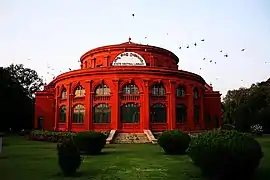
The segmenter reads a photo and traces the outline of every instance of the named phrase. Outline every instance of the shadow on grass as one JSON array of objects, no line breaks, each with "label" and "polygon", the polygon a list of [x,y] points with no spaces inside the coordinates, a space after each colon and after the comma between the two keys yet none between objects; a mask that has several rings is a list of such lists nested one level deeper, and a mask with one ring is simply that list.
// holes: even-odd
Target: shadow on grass
[{"label": "shadow on grass", "polygon": [[61,177],[65,178],[66,177],[70,177],[74,178],[79,177],[88,176],[89,175],[88,171],[87,173],[82,171],[79,171],[74,174],[69,176],[65,176],[62,172],[58,172],[58,173],[52,175],[53,177],[58,176],[56,177]]}]

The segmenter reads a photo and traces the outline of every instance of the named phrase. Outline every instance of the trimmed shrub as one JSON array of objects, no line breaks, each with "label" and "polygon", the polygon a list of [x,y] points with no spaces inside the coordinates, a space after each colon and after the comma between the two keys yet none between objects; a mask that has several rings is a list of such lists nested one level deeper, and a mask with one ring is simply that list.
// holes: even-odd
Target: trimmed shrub
[{"label": "trimmed shrub", "polygon": [[200,168],[203,174],[207,176],[212,177],[215,179],[245,179],[252,176],[254,172],[259,165],[261,159],[263,155],[260,144],[253,138],[247,134],[246,134],[231,130],[214,130],[199,134],[196,138],[192,138],[189,149],[189,155],[194,163],[196,165]]},{"label": "trimmed shrub", "polygon": [[82,159],[81,158],[80,153],[78,149],[72,140],[66,140],[59,144],[57,145],[58,157],[58,163],[62,171],[65,176],[73,176],[75,175],[78,168],[80,167]]},{"label": "trimmed shrub", "polygon": [[189,135],[181,131],[177,130],[167,130],[162,133],[158,139],[158,143],[163,149],[167,154],[184,154],[189,146],[190,141],[191,139]]},{"label": "trimmed shrub", "polygon": [[107,136],[100,132],[91,131],[89,132],[82,132],[75,134],[77,135],[73,137],[75,144],[77,145],[81,152],[83,152],[87,154],[99,154],[106,144],[106,140]]},{"label": "trimmed shrub", "polygon": [[[27,134],[26,133],[26,138],[29,140],[39,141],[54,142],[61,142],[72,138],[78,134],[73,132],[55,131],[38,130],[34,130]],[[110,131],[110,130],[106,131],[101,132],[107,137]]]}]

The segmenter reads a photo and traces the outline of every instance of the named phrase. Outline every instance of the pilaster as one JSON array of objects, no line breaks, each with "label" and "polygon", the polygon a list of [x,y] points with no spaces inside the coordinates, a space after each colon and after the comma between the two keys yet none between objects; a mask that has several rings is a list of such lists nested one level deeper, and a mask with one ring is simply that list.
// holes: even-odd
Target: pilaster
[{"label": "pilaster", "polygon": [[71,90],[71,83],[69,84],[67,84],[67,101],[66,116],[66,129],[67,131],[71,131],[71,123],[72,117],[71,119],[72,106],[71,108],[72,104],[72,94],[73,94]]},{"label": "pilaster", "polygon": [[85,105],[86,111],[84,125],[86,130],[91,130],[92,120],[92,96],[91,92],[92,88],[92,80],[90,80],[86,81],[87,84],[85,90],[86,90],[85,95],[86,93]]},{"label": "pilaster", "polygon": [[149,100],[150,102],[149,95],[149,81],[151,80],[147,79],[142,80],[144,81],[144,91],[143,106],[143,114],[144,116],[143,121],[142,119],[144,129],[149,130],[150,128],[150,120],[149,116],[150,112],[150,107]]},{"label": "pilaster", "polygon": [[195,129],[194,114],[194,105],[193,90],[193,85],[189,84],[190,85],[187,85],[187,111],[188,111],[187,113],[187,117],[189,128],[190,130],[194,130]]},{"label": "pilaster", "polygon": [[55,111],[54,116],[55,114],[54,121],[54,130],[57,130],[58,129],[59,119],[59,98],[60,98],[56,92],[55,98],[54,111]]},{"label": "pilaster", "polygon": [[205,129],[206,127],[205,119],[204,112],[204,93],[201,89],[200,93],[200,97],[199,95],[200,99],[200,122],[202,129]]},{"label": "pilaster", "polygon": [[169,105],[170,123],[168,125],[170,130],[171,129],[175,129],[176,127],[176,100],[175,102],[176,98],[176,82],[171,80],[169,82],[170,88],[170,92],[171,90],[169,101]]},{"label": "pilaster", "polygon": [[113,99],[112,106],[112,120],[111,125],[112,129],[117,130],[119,126],[119,118],[120,120],[119,115],[119,79],[113,79],[112,82],[113,80],[114,88],[112,98]]}]

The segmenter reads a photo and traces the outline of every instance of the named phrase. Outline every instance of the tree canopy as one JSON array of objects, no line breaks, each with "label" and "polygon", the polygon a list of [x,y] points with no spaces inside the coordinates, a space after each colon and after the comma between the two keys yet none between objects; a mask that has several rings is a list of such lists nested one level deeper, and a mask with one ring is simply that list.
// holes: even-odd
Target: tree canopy
[{"label": "tree canopy", "polygon": [[10,128],[16,131],[23,129],[29,129],[33,127],[34,100],[34,96],[33,96],[36,91],[40,89],[43,84],[42,79],[38,75],[36,71],[28,68],[24,68],[23,64],[16,65],[12,64],[8,67],[0,67],[0,111],[1,115],[0,122],[0,131],[6,131]]},{"label": "tree canopy", "polygon": [[270,77],[268,80],[251,85],[251,87],[247,88],[241,88],[233,90],[229,90],[227,94],[224,98],[222,104],[222,109],[223,113],[222,116],[224,123],[229,124],[234,124],[238,130],[244,131],[248,131],[251,125],[258,124],[262,125],[266,132],[270,132]]}]

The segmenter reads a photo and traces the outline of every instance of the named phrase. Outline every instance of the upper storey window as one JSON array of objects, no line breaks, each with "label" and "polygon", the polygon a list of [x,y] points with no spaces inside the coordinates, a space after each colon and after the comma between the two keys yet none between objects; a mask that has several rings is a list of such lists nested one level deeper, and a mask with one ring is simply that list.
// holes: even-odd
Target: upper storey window
[{"label": "upper storey window", "polygon": [[166,94],[165,88],[164,87],[162,83],[157,83],[153,85],[152,88],[151,93],[152,91],[152,96],[165,96]]},{"label": "upper storey window", "polygon": [[85,89],[80,85],[78,86],[77,86],[74,93],[75,95],[75,97],[80,97],[85,96]]},{"label": "upper storey window", "polygon": [[193,93],[193,97],[194,99],[198,99],[199,97],[198,89],[196,88],[194,88]]},{"label": "upper storey window", "polygon": [[61,91],[61,99],[66,99],[67,97],[67,92],[65,88]]},{"label": "upper storey window", "polygon": [[100,96],[109,96],[110,94],[110,90],[109,86],[108,86],[105,84],[101,84],[96,88],[95,93],[95,95]]},{"label": "upper storey window", "polygon": [[176,90],[176,97],[185,97],[185,88],[182,86],[178,86],[178,88]]},{"label": "upper storey window", "polygon": [[122,90],[122,93],[125,95],[138,95],[139,93],[139,88],[134,84],[128,84],[124,86]]}]

